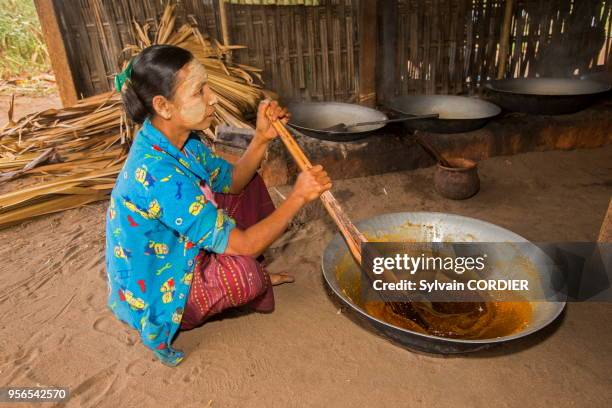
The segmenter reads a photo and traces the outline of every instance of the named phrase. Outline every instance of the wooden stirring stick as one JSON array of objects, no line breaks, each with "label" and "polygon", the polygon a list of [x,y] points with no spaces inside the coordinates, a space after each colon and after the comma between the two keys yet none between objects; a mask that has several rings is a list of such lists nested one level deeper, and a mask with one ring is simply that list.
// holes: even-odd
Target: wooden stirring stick
[{"label": "wooden stirring stick", "polygon": [[[363,266],[363,259],[361,249],[361,244],[369,242],[365,236],[357,229],[344,212],[335,198],[330,191],[326,191],[320,197],[327,211],[334,221],[346,242],[351,253],[359,265]],[[282,122],[277,120],[271,122],[272,125],[279,134],[282,141],[298,166],[303,171],[310,169],[313,166],[293,137]],[[388,298],[384,292],[378,292],[383,301],[388,302],[392,308],[397,313],[404,314],[411,306],[406,302],[400,302]],[[393,272],[385,268],[381,275],[386,282],[391,282],[396,283],[400,281]],[[377,279],[368,268],[363,268],[370,279]],[[415,299],[429,303],[420,296],[414,295]],[[367,256],[371,257],[374,255],[366,252]]]},{"label": "wooden stirring stick", "polygon": [[432,146],[427,142],[418,134],[416,136],[416,140],[419,145],[431,155],[440,163],[444,166],[450,168],[454,167],[439,153],[439,151]]},{"label": "wooden stirring stick", "polygon": [[[357,229],[346,215],[333,195],[330,191],[326,191],[320,197],[327,211],[334,221],[344,238],[348,246],[351,253],[360,265],[362,261],[361,250],[361,242],[368,242],[364,235]],[[311,163],[286,127],[279,120],[272,121],[272,125],[279,134],[282,141],[301,171],[307,170],[313,167]]]}]

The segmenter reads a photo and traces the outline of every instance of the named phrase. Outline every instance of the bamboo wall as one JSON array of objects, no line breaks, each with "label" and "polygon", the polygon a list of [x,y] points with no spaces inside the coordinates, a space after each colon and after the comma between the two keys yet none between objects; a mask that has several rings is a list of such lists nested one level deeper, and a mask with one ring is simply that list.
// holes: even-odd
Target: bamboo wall
[{"label": "bamboo wall", "polygon": [[[484,80],[495,77],[500,63],[499,48],[506,0],[378,0],[379,34],[377,69],[378,100],[396,94],[429,93],[472,93]],[[248,46],[247,50],[237,50],[234,55],[235,61],[264,69],[265,86],[277,92],[285,99],[354,101],[359,92],[359,0],[321,0],[319,6],[258,6],[225,4],[231,43]],[[515,0],[505,74],[509,77],[542,75],[567,76],[577,72],[583,72],[594,64],[612,66],[611,18],[612,0]],[[112,74],[118,71],[117,62],[125,45],[134,43],[131,21],[152,21],[161,14],[166,0],[53,0],[79,94],[85,97],[112,89]],[[177,10],[178,22],[191,21],[215,38],[222,38],[218,0],[179,0]],[[392,40],[383,33],[393,33]]]},{"label": "bamboo wall", "polygon": [[[231,43],[245,45],[248,49],[235,51],[235,61],[264,69],[264,78],[266,88],[274,90],[287,99],[342,100],[354,99],[357,91],[356,78],[356,58],[358,51],[356,23],[356,0],[329,0],[320,6],[253,6],[226,4],[228,27]],[[158,0],[131,1],[127,0],[55,0],[55,6],[61,23],[69,59],[75,76],[76,88],[82,96],[89,96],[112,89],[112,74],[118,71],[118,62],[121,52],[126,45],[135,43],[131,21],[151,21],[162,12],[165,2]],[[222,38],[217,0],[186,0],[177,2],[177,20],[196,22],[201,29],[217,39]]]},{"label": "bamboo wall", "polygon": [[[76,88],[82,98],[112,90],[112,75],[118,72],[123,50],[127,44],[135,44],[132,21],[135,20],[141,23],[153,21],[162,14],[166,2],[161,0],[132,1],[128,0],[54,0],[54,5],[60,24],[69,61],[73,72]],[[203,30],[208,30],[214,34],[217,30],[217,14],[215,8],[216,0],[184,0],[177,4],[177,20],[182,22],[187,21],[195,21]]]},{"label": "bamboo wall", "polygon": [[[456,93],[471,92],[484,81],[496,77],[500,61],[499,50],[506,0],[397,0],[396,5],[397,42],[394,46],[393,57],[387,60],[394,65],[395,88],[387,91],[396,94],[435,93]],[[515,0],[511,23],[509,50],[504,77],[542,76],[558,76],[565,77],[584,72],[596,65],[611,65],[611,20],[612,0]]]},{"label": "bamboo wall", "polygon": [[287,99],[322,100],[340,100],[345,101],[354,99],[358,91],[356,78],[358,54],[357,19],[357,1],[345,0],[327,1],[325,5],[313,7],[280,7],[228,5],[229,32],[233,43],[248,45],[248,49],[236,51],[239,62],[263,68],[266,86],[274,90]]}]

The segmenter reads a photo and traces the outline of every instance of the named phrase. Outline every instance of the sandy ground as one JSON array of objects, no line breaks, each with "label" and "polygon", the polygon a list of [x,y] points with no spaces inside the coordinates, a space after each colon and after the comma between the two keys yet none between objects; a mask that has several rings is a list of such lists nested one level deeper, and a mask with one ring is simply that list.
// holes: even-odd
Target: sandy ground
[{"label": "sandy ground", "polygon": [[[27,114],[36,112],[51,108],[61,108],[61,102],[59,97],[56,93],[52,95],[39,97],[33,96],[16,96],[14,108],[13,120],[16,120]],[[7,114],[10,103],[11,97],[6,95],[0,95],[0,112],[3,114],[0,117],[0,127],[1,127],[8,122],[8,118]]]},{"label": "sandy ground", "polygon": [[[289,271],[296,275],[296,283],[275,288],[277,311],[266,315],[234,311],[199,328],[179,335],[175,344],[188,354],[184,362],[176,368],[165,367],[140,343],[137,334],[114,318],[105,305],[107,291],[104,264],[104,202],[37,219],[0,232],[0,281],[0,386],[70,386],[72,397],[66,406],[137,407],[216,407],[427,406],[438,407],[607,406],[612,395],[612,304],[570,304],[561,320],[548,329],[522,341],[464,357],[436,357],[409,352],[358,326],[344,314],[327,292],[321,276],[319,257],[335,230],[325,216],[289,232],[276,247],[270,272]],[[433,168],[335,182],[334,193],[355,220],[392,211],[441,211],[477,217],[504,226],[532,240],[595,240],[612,192],[612,146],[592,150],[534,153],[489,159],[481,163],[482,192],[469,200],[457,202],[440,199],[431,187]]]}]

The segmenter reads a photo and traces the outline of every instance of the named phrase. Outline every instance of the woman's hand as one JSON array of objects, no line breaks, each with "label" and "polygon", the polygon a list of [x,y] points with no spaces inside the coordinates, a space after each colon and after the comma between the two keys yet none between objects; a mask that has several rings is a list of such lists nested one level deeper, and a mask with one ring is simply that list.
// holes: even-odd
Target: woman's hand
[{"label": "woman's hand", "polygon": [[246,151],[234,166],[234,170],[232,174],[232,181],[230,193],[235,194],[240,193],[253,177],[265,156],[270,141],[278,136],[268,117],[269,114],[273,120],[279,119],[284,123],[288,122],[289,115],[286,109],[281,108],[276,101],[265,100],[260,103],[258,108],[256,128],[255,134]]},{"label": "woman's hand", "polygon": [[[232,255],[245,255],[256,258],[262,253],[277,239],[286,231],[292,220],[305,204],[316,199],[325,191],[331,188],[331,182],[327,174],[319,164],[300,174],[290,195],[267,217],[243,231],[239,227],[231,230],[225,254]],[[280,283],[280,280],[293,279],[289,277],[279,277],[276,283]]]},{"label": "woman's hand", "polygon": [[256,126],[256,137],[260,137],[264,141],[269,142],[279,135],[271,124],[274,121],[278,119],[284,124],[288,123],[290,115],[286,109],[279,106],[278,102],[266,99],[259,104],[258,108]]},{"label": "woman's hand", "polygon": [[332,186],[331,180],[321,165],[316,165],[310,169],[300,173],[294,186],[292,193],[295,197],[300,198],[303,202],[305,204],[317,199],[322,193],[330,189]]}]

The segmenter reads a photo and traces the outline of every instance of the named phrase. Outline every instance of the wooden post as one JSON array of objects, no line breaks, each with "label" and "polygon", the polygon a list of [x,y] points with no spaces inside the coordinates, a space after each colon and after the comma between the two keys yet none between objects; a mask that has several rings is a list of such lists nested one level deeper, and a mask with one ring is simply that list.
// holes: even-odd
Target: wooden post
[{"label": "wooden post", "polygon": [[[221,28],[222,40],[224,45],[231,45],[231,41],[229,32],[227,16],[225,5],[225,0],[219,0],[218,5],[219,3],[219,15]],[[231,63],[231,50],[227,57],[227,61]]]},{"label": "wooden post", "polygon": [[397,67],[397,22],[398,0],[384,0],[379,8],[378,13],[379,24],[381,28],[381,33],[379,45],[377,51],[377,60],[381,63],[376,67],[377,87],[377,102],[389,101],[395,94],[395,89],[397,86],[395,74]]},{"label": "wooden post", "polygon": [[358,25],[359,33],[359,94],[358,103],[372,107],[376,104],[376,71],[377,49],[377,0],[359,0],[359,21]]},{"label": "wooden post", "polygon": [[503,23],[501,30],[501,33],[499,49],[499,62],[497,75],[497,79],[503,79],[505,75],[510,36],[511,24],[514,8],[514,0],[506,0]]},{"label": "wooden post", "polygon": [[53,0],[34,0],[35,5],[40,22],[43,34],[55,76],[61,100],[64,107],[75,104],[78,100],[78,96],[72,71],[69,62],[68,57],[55,10],[53,4]]}]

